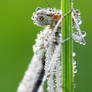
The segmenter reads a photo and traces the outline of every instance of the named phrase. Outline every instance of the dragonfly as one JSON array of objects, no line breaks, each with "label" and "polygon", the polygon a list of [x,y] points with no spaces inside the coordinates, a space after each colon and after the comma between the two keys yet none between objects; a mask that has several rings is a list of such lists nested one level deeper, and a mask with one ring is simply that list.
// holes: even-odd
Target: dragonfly
[{"label": "dragonfly", "polygon": [[[62,11],[60,10],[49,8],[41,8],[39,6],[33,14],[32,19],[34,22],[34,24],[41,27],[41,26],[45,26],[45,29],[42,29],[44,30],[39,33],[41,34],[37,34],[37,37],[35,45],[33,46],[33,50],[34,54],[30,64],[27,70],[24,75],[24,77],[19,86],[17,92],[44,92],[44,88],[43,87],[45,82],[47,81],[47,86],[48,84],[47,91],[48,92],[62,92],[62,81],[61,77],[62,77],[61,69],[62,63],[61,65],[61,60],[60,58],[62,53],[61,52],[61,48],[62,44],[71,39],[72,39],[76,42],[85,45],[86,43],[84,37],[86,36],[86,32],[82,31],[81,32],[80,25],[82,23],[80,15],[80,11],[78,10],[72,9],[63,16],[62,15]],[[68,38],[64,40],[62,40],[62,34],[61,27],[62,21],[64,18],[66,16],[71,13],[72,13],[72,30],[73,30],[72,34],[73,35]],[[76,66],[76,62],[73,58],[73,75],[74,77],[77,71]],[[73,53],[73,56],[75,56],[75,53]],[[54,80],[53,78],[54,76]]]}]

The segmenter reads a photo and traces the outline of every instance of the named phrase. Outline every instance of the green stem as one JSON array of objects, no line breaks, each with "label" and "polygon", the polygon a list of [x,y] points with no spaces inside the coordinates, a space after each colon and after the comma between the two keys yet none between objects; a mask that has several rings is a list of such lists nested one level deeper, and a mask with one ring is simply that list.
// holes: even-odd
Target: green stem
[{"label": "green stem", "polygon": [[[62,45],[62,54],[61,59],[62,57],[61,61],[62,59],[62,92],[74,92],[73,85],[73,67],[72,56],[73,46],[72,39],[69,40]],[[72,35],[72,17],[71,13],[67,15],[66,15],[63,20],[62,23],[62,40],[64,40],[68,38]],[[62,16],[70,10],[72,9],[72,0],[62,0]]]}]

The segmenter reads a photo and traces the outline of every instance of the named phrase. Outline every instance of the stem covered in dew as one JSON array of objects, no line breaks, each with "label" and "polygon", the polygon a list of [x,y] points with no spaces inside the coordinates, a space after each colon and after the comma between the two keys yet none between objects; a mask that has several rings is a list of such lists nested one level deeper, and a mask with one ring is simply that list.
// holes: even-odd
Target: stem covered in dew
[{"label": "stem covered in dew", "polygon": [[[72,56],[73,46],[72,39],[71,39],[67,41],[62,45],[62,54],[61,58],[62,62],[62,92],[74,92],[73,85],[73,63]],[[72,37],[72,15],[70,12],[69,14],[65,16],[62,22],[62,40],[64,40],[70,37],[71,35]],[[66,15],[64,14],[66,13],[70,10],[72,9],[72,0],[62,0],[62,16]]]}]

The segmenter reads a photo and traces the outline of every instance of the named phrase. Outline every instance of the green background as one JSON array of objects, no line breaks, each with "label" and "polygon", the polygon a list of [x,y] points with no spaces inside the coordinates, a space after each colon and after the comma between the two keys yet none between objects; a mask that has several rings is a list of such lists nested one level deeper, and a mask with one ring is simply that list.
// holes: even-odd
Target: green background
[{"label": "green background", "polygon": [[[47,8],[47,4],[46,4],[45,0],[0,0],[0,92],[16,92],[16,90],[20,82],[27,67],[33,55],[32,46],[35,42],[35,40],[37,33],[39,33],[43,28],[38,27],[35,25],[34,25],[32,20],[31,19],[32,14],[38,6],[42,7]],[[92,41],[91,43],[92,38],[92,34],[91,30],[92,26],[92,10],[91,12],[92,6],[92,1],[82,0],[75,0],[74,3],[75,7],[80,9],[83,22],[82,26],[81,24],[81,29],[86,31],[87,32],[87,36],[86,39],[87,43],[86,46],[83,46],[75,43],[74,50],[76,53],[76,57],[78,68],[78,72],[76,78],[76,87],[75,92],[91,92],[92,86],[91,88],[92,82],[92,60],[91,62],[92,54]],[[60,9],[60,0],[48,0],[49,4],[54,8]]]}]

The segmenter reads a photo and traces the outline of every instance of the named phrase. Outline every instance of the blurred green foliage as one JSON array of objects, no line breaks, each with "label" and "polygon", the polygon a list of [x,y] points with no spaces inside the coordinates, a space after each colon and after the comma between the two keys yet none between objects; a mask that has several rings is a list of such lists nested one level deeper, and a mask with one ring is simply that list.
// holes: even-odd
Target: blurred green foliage
[{"label": "blurred green foliage", "polygon": [[[45,1],[46,0],[0,0],[0,92],[16,92],[16,90],[18,86],[29,63],[31,59],[33,54],[32,47],[35,42],[36,34],[44,28],[37,27],[36,25],[34,25],[32,20],[31,19],[32,13],[35,11],[36,7],[42,7],[47,8],[48,7]],[[91,61],[92,45],[91,41],[92,37],[91,26],[92,28],[92,11],[91,13],[92,5],[91,7],[92,1],[80,0],[75,0],[74,3],[75,7],[80,9],[83,22],[82,26],[81,24],[81,29],[85,30],[87,33],[86,42],[87,40],[87,45],[85,46],[80,45],[75,43],[74,48],[75,53],[76,51],[76,59],[78,63],[78,72],[76,78],[76,84],[75,82],[76,87],[75,92],[91,92],[92,70],[92,63]],[[48,0],[49,4],[54,8],[60,9],[60,0]]]}]

